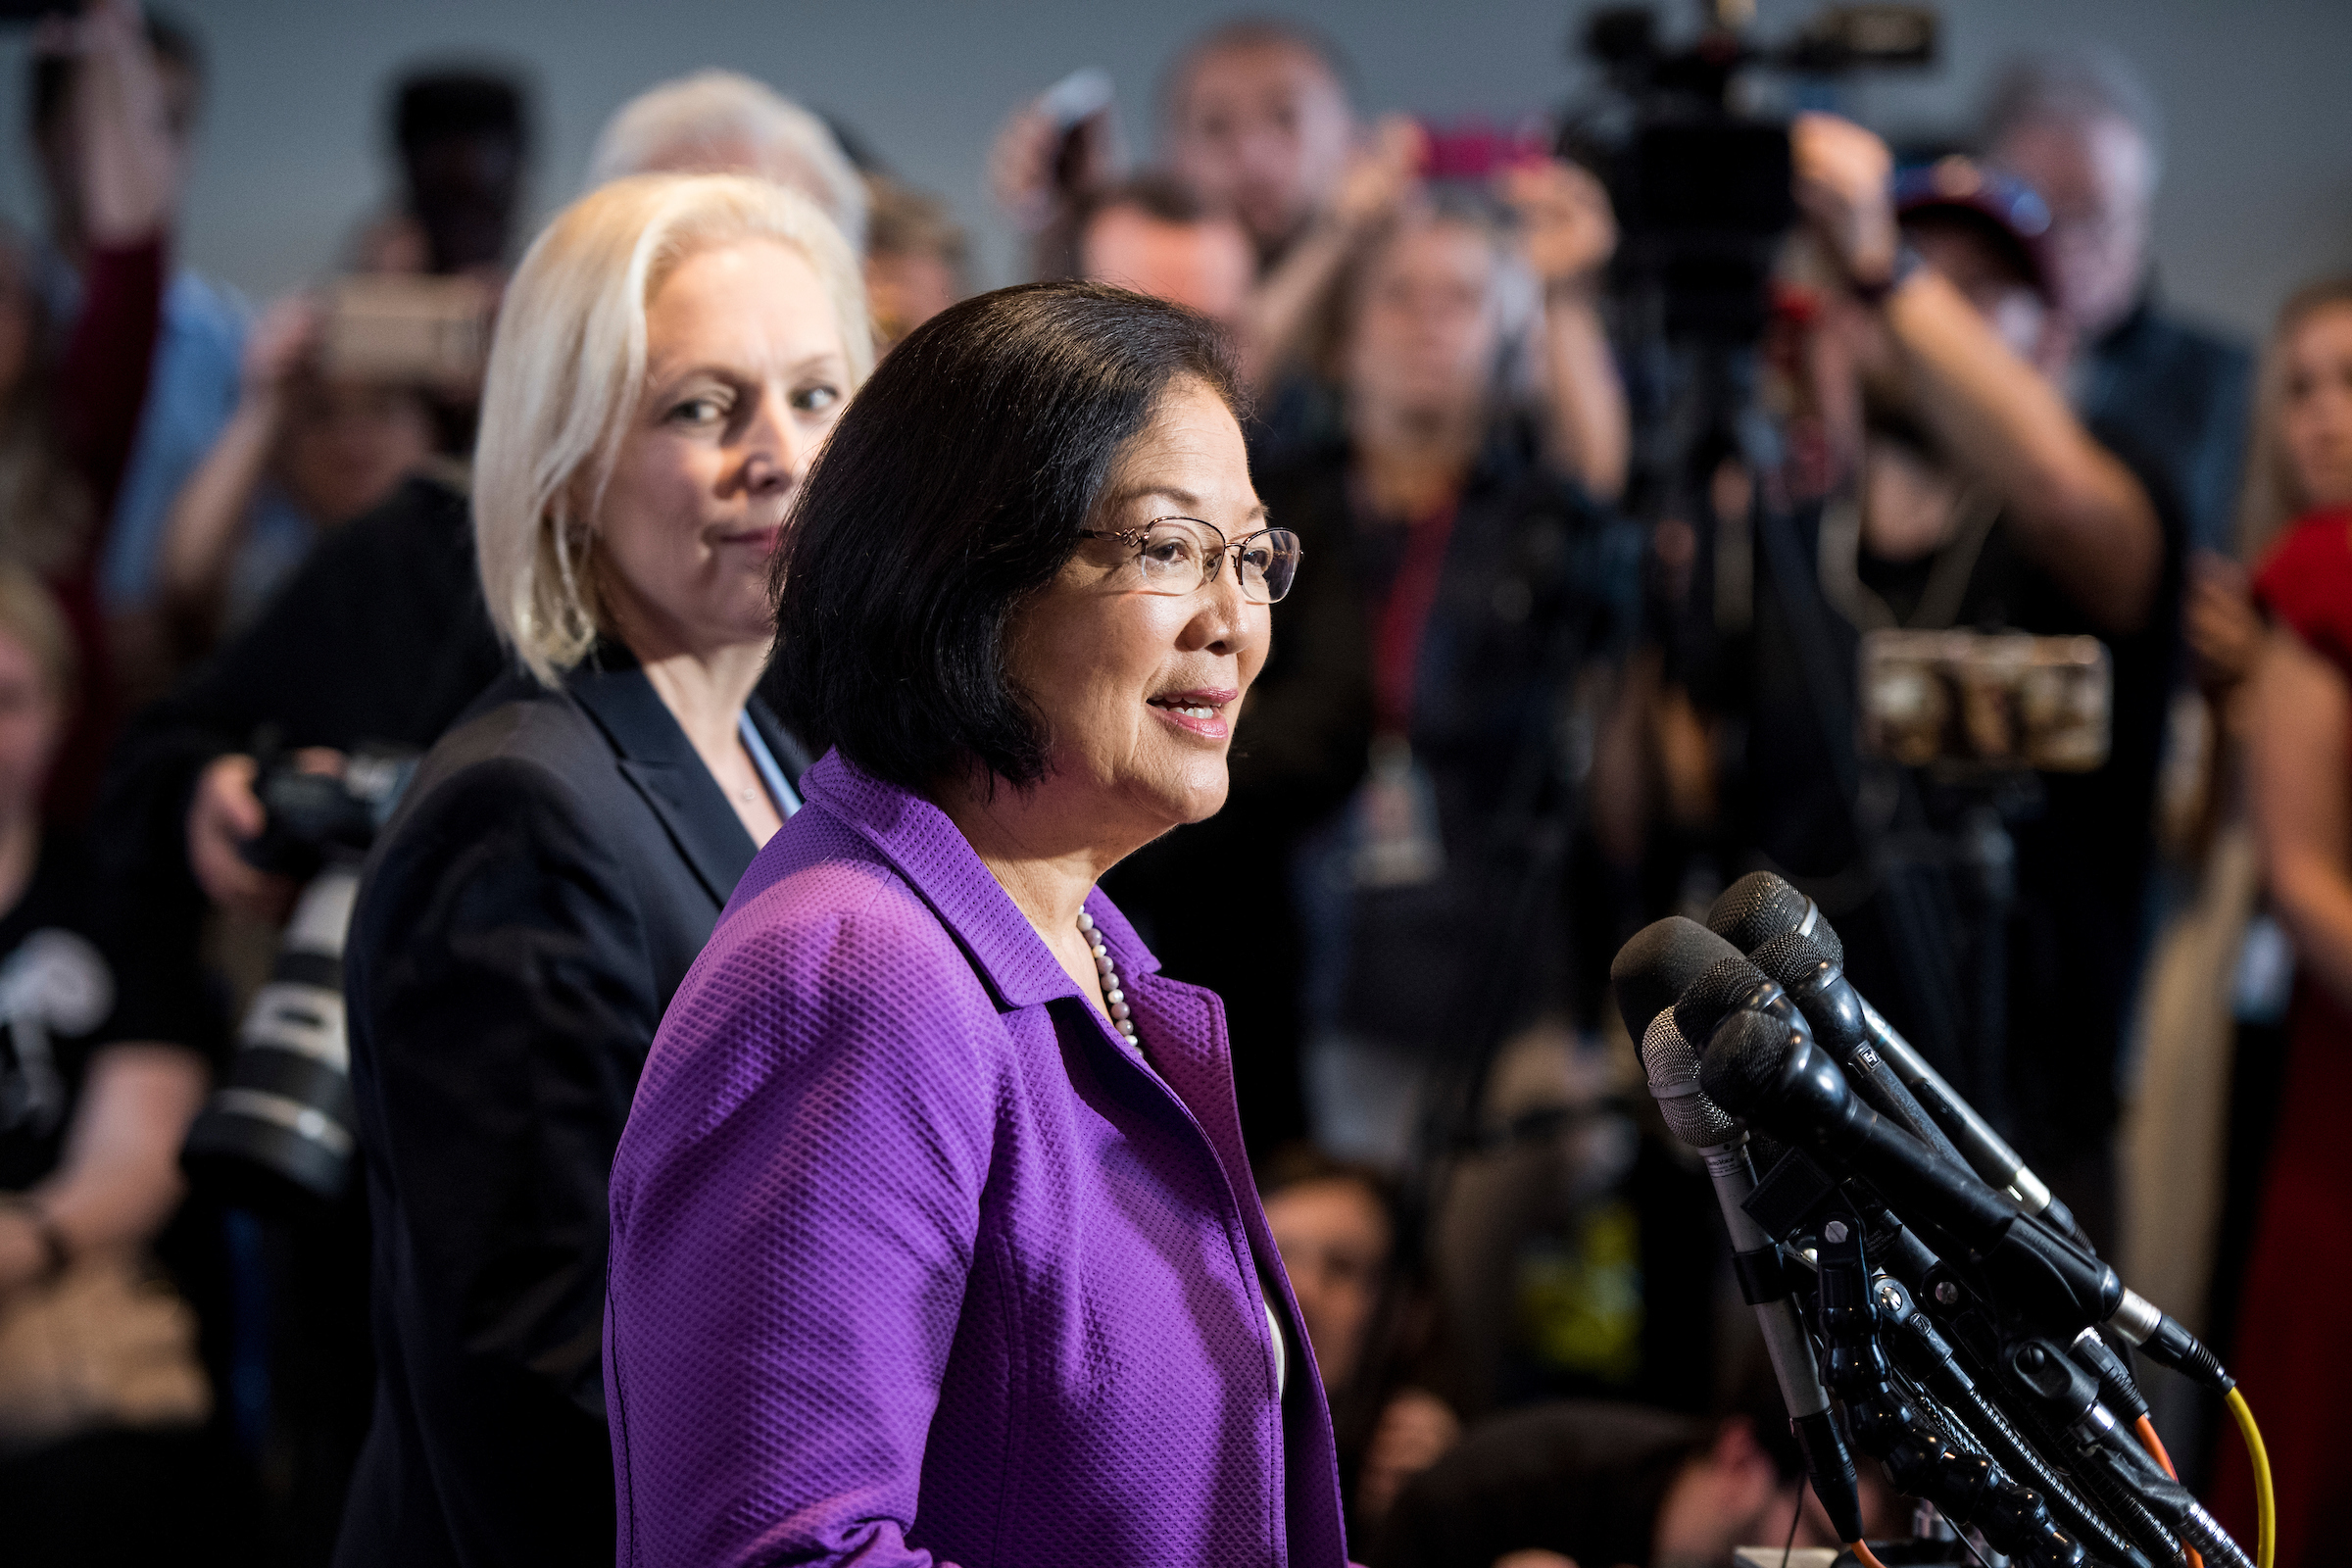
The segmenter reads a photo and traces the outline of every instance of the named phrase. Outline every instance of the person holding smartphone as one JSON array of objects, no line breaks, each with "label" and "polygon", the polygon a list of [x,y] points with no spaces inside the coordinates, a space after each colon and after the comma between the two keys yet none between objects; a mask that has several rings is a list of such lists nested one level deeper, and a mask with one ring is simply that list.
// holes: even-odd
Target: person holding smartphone
[{"label": "person holding smartphone", "polygon": [[422,381],[339,374],[317,353],[323,317],[322,304],[307,295],[282,300],[263,317],[248,339],[238,411],[173,502],[164,546],[161,578],[179,661],[192,663],[223,636],[241,629],[323,533],[379,507],[433,452],[432,409]]}]

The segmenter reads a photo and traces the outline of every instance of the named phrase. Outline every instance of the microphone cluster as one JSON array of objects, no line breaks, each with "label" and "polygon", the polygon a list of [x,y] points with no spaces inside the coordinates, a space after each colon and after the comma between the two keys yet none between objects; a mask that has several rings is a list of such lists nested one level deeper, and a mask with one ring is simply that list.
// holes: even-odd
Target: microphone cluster
[{"label": "microphone cluster", "polygon": [[2219,1361],[2178,1322],[2124,1286],[2047,1186],[1844,977],[1842,944],[1811,900],[1782,878],[1758,871],[1727,890],[1702,924],[1678,916],[1649,925],[1620,951],[1611,968],[1618,1003],[1668,1129],[1704,1156],[1732,1242],[1736,1276],[1757,1318],[1818,1497],[1842,1541],[1860,1543],[1864,1526],[1848,1438],[1881,1462],[1892,1483],[2019,1562],[2064,1568],[2086,1562],[2144,1568],[2199,1557],[2218,1568],[2254,1568],[2250,1559],[2170,1473],[2126,1360],[2105,1335],[2226,1396],[2234,1385]]}]

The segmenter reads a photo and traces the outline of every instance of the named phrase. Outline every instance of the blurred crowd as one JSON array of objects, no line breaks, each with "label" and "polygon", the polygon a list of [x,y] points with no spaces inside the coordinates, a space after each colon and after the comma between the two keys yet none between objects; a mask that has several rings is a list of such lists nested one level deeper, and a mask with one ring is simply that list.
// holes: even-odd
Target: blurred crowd
[{"label": "blurred crowd", "polygon": [[[1726,1562],[1734,1544],[1826,1535],[1733,1286],[1707,1177],[1655,1117],[1605,984],[1619,943],[1761,866],[1790,877],[1838,924],[1855,982],[2044,1173],[2129,1281],[2217,1344],[2272,1430],[2285,1518],[2325,1494],[2323,1416],[2352,1379],[2313,1301],[2345,1280],[2345,1178],[2327,1132],[2352,1031],[2352,279],[2319,280],[2282,304],[2260,355],[2172,311],[2150,251],[2167,147],[2161,108],[2117,55],[2012,61],[1971,125],[1925,147],[1818,112],[1789,130],[1796,210],[1732,417],[1675,435],[1677,368],[1629,292],[1606,170],[1552,153],[1552,139],[1437,127],[1363,104],[1340,43],[1292,23],[1237,20],[1188,44],[1136,127],[1086,72],[1010,110],[988,161],[992,195],[1024,234],[1032,276],[1095,278],[1191,306],[1227,329],[1253,401],[1251,476],[1304,560],[1237,734],[1226,808],[1140,853],[1105,883],[1169,972],[1225,998],[1244,1133],[1332,1402],[1355,1554],[1370,1563]],[[468,498],[489,336],[517,253],[537,126],[520,75],[431,70],[401,77],[384,117],[400,183],[355,229],[335,277],[259,310],[175,257],[180,189],[206,95],[202,39],[122,0],[96,0],[38,33],[24,147],[42,177],[44,227],[0,235],[0,1526],[15,1561],[328,1561],[376,1388],[366,1193],[297,1211],[182,1172],[180,1151],[317,861],[270,857],[275,782],[347,777],[357,756],[426,749],[509,666],[477,580]],[[588,183],[670,171],[752,173],[812,201],[859,257],[879,353],[973,289],[971,246],[944,201],[892,175],[865,136],[734,72],[650,84],[605,124]],[[1860,744],[1878,697],[1857,672],[1866,635],[1952,629],[2097,639],[2110,673],[2097,764],[2070,772],[1890,759]],[[2206,1407],[2172,1390],[2158,1422],[2233,1529],[2251,1522],[2250,1483]]]}]

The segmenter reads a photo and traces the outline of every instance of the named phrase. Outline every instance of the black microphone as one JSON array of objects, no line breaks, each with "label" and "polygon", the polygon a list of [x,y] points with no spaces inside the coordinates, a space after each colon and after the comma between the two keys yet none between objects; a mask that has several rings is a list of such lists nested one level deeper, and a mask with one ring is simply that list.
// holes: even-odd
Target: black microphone
[{"label": "black microphone", "polygon": [[1647,925],[1625,944],[1611,962],[1610,977],[1620,1011],[1632,1040],[1642,1041],[1654,1017],[1673,1007],[1691,983],[1721,958],[1740,956],[1731,943],[1687,917],[1670,916]]},{"label": "black microphone", "polygon": [[[1870,1041],[1973,1171],[1990,1185],[2010,1192],[2029,1212],[2040,1215],[2088,1245],[2071,1212],[2000,1136],[1857,991],[1852,995]],[[1709,912],[1707,925],[1748,955],[1768,974],[1792,990],[1798,978],[1826,964],[1841,973],[1844,952],[1837,933],[1810,899],[1784,879],[1764,870],[1747,874],[1719,897]]]},{"label": "black microphone", "polygon": [[[1675,1006],[1675,1019],[1687,1040],[1709,1040],[1719,1021],[1731,1012],[1749,1008],[1800,1024],[1837,1061],[1858,1095],[1874,1109],[1892,1120],[1960,1169],[1971,1168],[1875,1049],[1862,1015],[1860,998],[1834,965],[1817,965],[1810,971],[1791,966],[1789,979],[1735,954],[1706,968],[1685,991]],[[1778,943],[1808,943],[1792,932],[1758,950],[1765,953]]]},{"label": "black microphone", "polygon": [[2002,1304],[2065,1338],[2086,1327],[2111,1324],[2156,1359],[2223,1393],[2234,1385],[2216,1358],[2180,1325],[2130,1291],[2096,1255],[1960,1169],[1940,1159],[1909,1133],[1880,1117],[1854,1096],[1837,1066],[1811,1038],[1771,1013],[1744,1009],[1720,1022],[1700,1063],[1702,1089],[1723,1109],[1811,1149],[1849,1174],[1863,1176],[1894,1201],[1898,1211],[1940,1232],[1984,1276]]},{"label": "black microphone", "polygon": [[1710,906],[1705,924],[1729,941],[1742,953],[1750,953],[1771,939],[1791,931],[1810,937],[1831,954],[1831,961],[1842,966],[1844,955],[1841,942],[1811,900],[1784,878],[1761,869],[1745,875],[1723,892]]},{"label": "black microphone", "polygon": [[1702,1152],[1732,1242],[1734,1266],[1743,1297],[1753,1308],[1815,1493],[1842,1540],[1861,1540],[1863,1526],[1855,1466],[1832,1412],[1804,1328],[1789,1296],[1781,1250],[1742,1206],[1756,1187],[1746,1132],[1700,1089],[1697,1057],[1667,1010],[1659,1010],[1649,1024],[1640,1050],[1649,1088],[1669,1128],[1679,1140]]}]

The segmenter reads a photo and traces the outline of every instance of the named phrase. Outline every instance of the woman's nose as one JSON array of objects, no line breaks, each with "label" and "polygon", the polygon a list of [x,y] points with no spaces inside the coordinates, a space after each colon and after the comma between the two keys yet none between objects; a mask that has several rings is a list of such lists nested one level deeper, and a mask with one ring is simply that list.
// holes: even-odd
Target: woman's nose
[{"label": "woman's nose", "polygon": [[814,446],[813,439],[806,437],[788,416],[764,409],[746,432],[741,477],[746,492],[757,495],[772,494],[792,489],[802,476]]},{"label": "woman's nose", "polygon": [[1197,596],[1198,608],[1187,626],[1188,640],[1193,647],[1238,653],[1251,642],[1257,617],[1251,615],[1251,606],[1245,593],[1236,564],[1228,559],[1213,579],[1205,583]]}]

